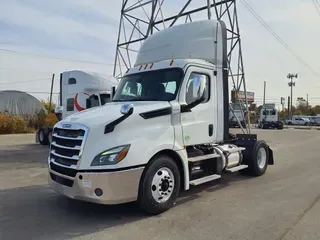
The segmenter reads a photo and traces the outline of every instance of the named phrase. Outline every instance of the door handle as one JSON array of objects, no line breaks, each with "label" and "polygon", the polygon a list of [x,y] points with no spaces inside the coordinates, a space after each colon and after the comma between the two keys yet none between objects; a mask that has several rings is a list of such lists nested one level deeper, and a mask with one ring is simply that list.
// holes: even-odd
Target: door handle
[{"label": "door handle", "polygon": [[213,134],[213,124],[209,124],[209,130],[208,128],[209,132],[209,133],[210,138]]}]

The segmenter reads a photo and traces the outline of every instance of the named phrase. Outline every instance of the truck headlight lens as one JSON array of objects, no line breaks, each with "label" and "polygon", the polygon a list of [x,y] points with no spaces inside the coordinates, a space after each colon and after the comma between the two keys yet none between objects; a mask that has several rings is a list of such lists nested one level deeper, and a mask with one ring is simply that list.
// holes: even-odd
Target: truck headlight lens
[{"label": "truck headlight lens", "polygon": [[93,160],[91,164],[91,166],[96,166],[111,165],[119,163],[119,162],[125,158],[129,150],[130,146],[131,145],[123,145],[125,146],[121,146],[106,150],[97,155]]}]

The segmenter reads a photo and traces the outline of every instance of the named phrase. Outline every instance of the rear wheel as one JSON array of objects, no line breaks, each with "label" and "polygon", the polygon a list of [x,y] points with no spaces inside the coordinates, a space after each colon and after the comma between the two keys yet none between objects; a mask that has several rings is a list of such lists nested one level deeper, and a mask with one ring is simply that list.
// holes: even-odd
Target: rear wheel
[{"label": "rear wheel", "polygon": [[141,208],[148,213],[156,215],[166,211],[170,209],[174,204],[178,196],[180,189],[180,173],[177,165],[174,160],[167,156],[161,155],[152,160],[151,164],[147,167],[142,177],[139,188],[139,195],[138,200]]},{"label": "rear wheel", "polygon": [[45,131],[44,129],[40,129],[39,132],[39,141],[41,145],[47,145],[48,143],[48,136]]},{"label": "rear wheel", "polygon": [[49,131],[48,134],[48,144],[50,145],[52,141],[52,131]]},{"label": "rear wheel", "polygon": [[256,176],[260,176],[264,174],[266,172],[268,164],[269,156],[268,148],[267,144],[263,141],[257,141],[253,148],[248,160],[248,171],[250,175]]}]

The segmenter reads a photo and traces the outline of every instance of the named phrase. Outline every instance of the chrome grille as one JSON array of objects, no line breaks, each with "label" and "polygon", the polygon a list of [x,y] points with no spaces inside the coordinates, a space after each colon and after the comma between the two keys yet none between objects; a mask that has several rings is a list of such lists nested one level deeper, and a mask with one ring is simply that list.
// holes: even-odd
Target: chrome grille
[{"label": "chrome grille", "polygon": [[[85,126],[73,123],[74,124],[64,124],[60,123],[53,129],[52,136],[52,140],[50,148],[50,168],[55,171],[61,174],[70,176],[68,173],[68,169],[76,169],[78,162],[80,159],[82,150],[84,146],[85,140],[88,133],[88,129]],[[64,129],[63,125],[67,125],[69,127]]]}]

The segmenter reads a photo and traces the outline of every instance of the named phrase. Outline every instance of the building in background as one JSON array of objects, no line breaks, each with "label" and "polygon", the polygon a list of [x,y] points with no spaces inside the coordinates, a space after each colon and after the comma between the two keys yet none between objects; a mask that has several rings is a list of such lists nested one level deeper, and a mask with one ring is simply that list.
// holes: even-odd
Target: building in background
[{"label": "building in background", "polygon": [[19,91],[13,90],[7,90],[3,91],[0,91],[0,113],[5,113],[13,115],[21,115],[34,114],[39,113],[42,109],[45,113],[47,111],[40,101],[33,96],[27,93]]}]

